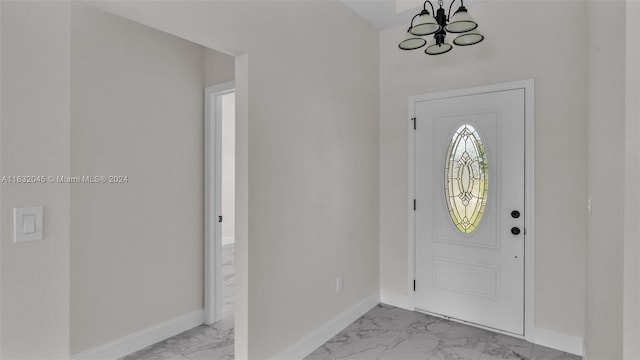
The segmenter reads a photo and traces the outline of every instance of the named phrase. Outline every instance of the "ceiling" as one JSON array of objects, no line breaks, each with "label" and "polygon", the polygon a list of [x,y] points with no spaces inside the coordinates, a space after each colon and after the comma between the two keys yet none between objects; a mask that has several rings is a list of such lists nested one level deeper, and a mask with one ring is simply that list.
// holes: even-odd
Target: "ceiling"
[{"label": "ceiling", "polygon": [[[381,30],[403,25],[408,27],[413,16],[419,12],[422,8],[424,0],[342,0],[342,2],[356,14],[365,20],[376,29]],[[465,3],[475,3],[481,0],[465,0]],[[451,0],[445,0],[444,3],[448,6]],[[432,2],[437,8],[437,0],[432,0]],[[454,6],[454,11],[458,6]]]},{"label": "ceiling", "polygon": [[343,0],[341,1],[356,14],[366,20],[370,25],[379,30],[387,29],[401,25],[408,25],[412,17],[418,12],[422,5],[423,1],[417,0]]}]

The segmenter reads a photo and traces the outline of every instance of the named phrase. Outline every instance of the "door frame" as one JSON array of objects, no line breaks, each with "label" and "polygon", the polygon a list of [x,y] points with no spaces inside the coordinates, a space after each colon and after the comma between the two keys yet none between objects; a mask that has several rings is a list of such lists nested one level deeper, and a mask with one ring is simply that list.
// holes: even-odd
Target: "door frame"
[{"label": "door frame", "polygon": [[[423,101],[434,100],[486,93],[523,89],[525,93],[525,125],[525,205],[524,220],[525,224],[524,295],[524,336],[519,336],[504,332],[510,336],[521,337],[533,343],[534,336],[534,220],[534,103],[534,79],[493,84],[482,86],[422,94],[410,96],[408,102],[409,109],[408,126],[408,190],[407,209],[409,214],[408,219],[408,229],[407,246],[408,252],[407,287],[411,306],[415,311],[414,289],[415,269],[416,215],[414,210],[415,188],[415,157],[416,145],[414,125],[416,103]],[[490,328],[486,329],[500,333],[501,331]]]},{"label": "door frame", "polygon": [[221,96],[235,91],[235,81],[230,81],[217,85],[206,87],[204,91],[204,126],[205,130],[204,147],[204,287],[204,324],[211,324],[221,319],[222,315],[222,268],[221,263],[222,243],[222,223],[216,218],[221,215],[222,136],[221,132],[222,126],[222,121],[220,100]]}]

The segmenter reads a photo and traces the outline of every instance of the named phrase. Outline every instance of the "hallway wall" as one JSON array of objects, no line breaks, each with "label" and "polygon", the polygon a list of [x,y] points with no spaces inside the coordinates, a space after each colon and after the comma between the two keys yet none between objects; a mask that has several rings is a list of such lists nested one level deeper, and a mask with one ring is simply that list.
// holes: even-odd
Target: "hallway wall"
[{"label": "hallway wall", "polygon": [[[46,183],[0,183],[0,359],[39,359],[66,358],[69,354],[69,304],[70,184]],[[69,3],[46,2],[0,1],[0,8],[0,95],[0,176],[63,176],[69,174],[70,117],[69,110],[70,98]],[[43,206],[43,240],[19,244],[13,244],[13,207]]]},{"label": "hallway wall", "polygon": [[640,1],[627,0],[626,5],[626,31],[625,88],[626,94],[625,103],[625,210],[624,278],[623,321],[623,358],[628,359],[640,359],[640,354],[640,292],[640,189],[638,185],[640,181],[640,100],[640,48],[640,44],[637,40],[640,36]]},{"label": "hallway wall", "polygon": [[77,353],[203,308],[203,205],[203,160],[205,51],[203,47],[80,3],[72,3],[71,11],[71,173],[77,175],[126,175],[129,181],[121,184],[73,184],[71,194],[71,354]]}]

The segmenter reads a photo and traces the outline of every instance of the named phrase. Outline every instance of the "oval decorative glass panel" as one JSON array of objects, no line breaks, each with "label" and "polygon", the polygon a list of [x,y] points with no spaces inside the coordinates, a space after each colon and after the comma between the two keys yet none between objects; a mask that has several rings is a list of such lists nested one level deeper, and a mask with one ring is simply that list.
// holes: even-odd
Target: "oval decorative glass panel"
[{"label": "oval decorative glass panel", "polygon": [[486,205],[488,190],[488,168],[484,146],[478,133],[474,127],[465,123],[456,130],[450,142],[445,162],[445,184],[446,199],[451,219],[458,230],[466,234],[473,232],[480,222]]}]

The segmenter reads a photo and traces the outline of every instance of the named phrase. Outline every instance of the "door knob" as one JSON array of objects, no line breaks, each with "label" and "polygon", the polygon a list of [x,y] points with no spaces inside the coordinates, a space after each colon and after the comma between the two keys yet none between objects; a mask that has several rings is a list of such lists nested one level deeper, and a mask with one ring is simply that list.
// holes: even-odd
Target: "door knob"
[{"label": "door knob", "polygon": [[511,213],[511,217],[515,219],[519,218],[520,216],[520,212],[516,210],[513,210]]},{"label": "door knob", "polygon": [[511,233],[514,235],[519,235],[521,231],[518,227],[512,227],[511,229]]}]

